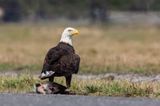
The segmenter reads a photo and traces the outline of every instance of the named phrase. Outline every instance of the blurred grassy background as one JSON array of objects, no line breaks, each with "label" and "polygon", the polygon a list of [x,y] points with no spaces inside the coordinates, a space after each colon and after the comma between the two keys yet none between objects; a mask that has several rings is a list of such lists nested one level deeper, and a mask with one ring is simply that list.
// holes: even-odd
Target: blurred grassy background
[{"label": "blurred grassy background", "polygon": [[[159,34],[160,34],[159,28],[155,26],[124,26],[118,25],[114,26],[114,25],[109,26],[97,25],[88,25],[82,26],[80,25],[72,26],[76,28],[80,31],[80,36],[73,38],[73,41],[76,52],[80,55],[81,58],[80,73],[90,73],[94,74],[110,72],[125,73],[130,73],[153,74],[160,72],[160,41],[159,43],[160,38]],[[56,24],[52,23],[34,24],[21,23],[17,24],[1,24],[0,27],[0,71],[15,70],[26,70],[32,72],[34,70],[40,72],[42,67],[44,57],[50,47],[56,46],[59,41],[62,32],[67,25]]]}]

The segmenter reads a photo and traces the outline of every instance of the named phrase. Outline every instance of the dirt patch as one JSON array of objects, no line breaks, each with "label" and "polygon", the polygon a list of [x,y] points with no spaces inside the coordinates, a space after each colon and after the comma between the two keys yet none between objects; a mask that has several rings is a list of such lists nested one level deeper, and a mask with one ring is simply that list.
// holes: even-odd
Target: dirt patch
[{"label": "dirt patch", "polygon": [[86,80],[89,79],[99,79],[114,80],[125,80],[133,82],[140,82],[147,81],[151,82],[156,81],[160,82],[160,75],[155,75],[147,76],[135,74],[124,74],[110,73],[105,73],[107,74],[93,75],[77,75],[77,78]]},{"label": "dirt patch", "polygon": [[[84,80],[96,79],[99,80],[97,79],[103,80],[101,79],[112,80],[126,80],[132,82],[160,82],[160,74],[156,75],[152,75],[148,76],[136,74],[125,74],[109,73],[105,73],[107,74],[91,75],[93,74],[81,75],[75,75],[73,76],[79,79]],[[5,72],[1,72],[0,75],[1,76],[8,76],[15,77],[19,76],[23,74],[30,74],[28,73],[21,73],[13,71],[9,71]],[[36,78],[37,77],[38,79],[39,74],[35,73],[36,74],[31,74],[32,76]]]}]

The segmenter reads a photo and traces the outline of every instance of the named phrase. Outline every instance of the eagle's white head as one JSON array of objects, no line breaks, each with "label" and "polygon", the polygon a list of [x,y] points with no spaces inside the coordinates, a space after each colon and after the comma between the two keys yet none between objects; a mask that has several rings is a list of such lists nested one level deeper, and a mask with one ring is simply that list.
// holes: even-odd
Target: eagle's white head
[{"label": "eagle's white head", "polygon": [[60,41],[60,42],[64,42],[69,44],[72,45],[72,36],[80,34],[79,33],[79,31],[78,30],[74,28],[69,27],[67,28],[63,31]]}]

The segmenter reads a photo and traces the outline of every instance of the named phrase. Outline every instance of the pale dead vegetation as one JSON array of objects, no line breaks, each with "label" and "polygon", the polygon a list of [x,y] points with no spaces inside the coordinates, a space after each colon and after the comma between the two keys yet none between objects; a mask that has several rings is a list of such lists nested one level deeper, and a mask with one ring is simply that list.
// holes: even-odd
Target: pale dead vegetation
[{"label": "pale dead vegetation", "polygon": [[[159,44],[160,36],[159,37],[160,32],[157,27],[130,27],[112,26],[108,27],[100,26],[81,26],[76,28],[80,31],[80,36],[75,37],[73,41],[75,48],[77,52],[81,57],[81,72],[99,73],[102,72],[127,72],[146,73],[144,74],[151,73],[156,73],[160,71],[160,42]],[[40,69],[43,62],[44,57],[48,49],[54,46],[59,42],[60,36],[65,26],[47,25],[41,25],[9,24],[7,25],[0,25],[0,64],[6,65],[7,64],[14,64],[14,66],[19,67],[26,65],[28,66],[32,65],[36,65],[39,67],[36,69]]]}]

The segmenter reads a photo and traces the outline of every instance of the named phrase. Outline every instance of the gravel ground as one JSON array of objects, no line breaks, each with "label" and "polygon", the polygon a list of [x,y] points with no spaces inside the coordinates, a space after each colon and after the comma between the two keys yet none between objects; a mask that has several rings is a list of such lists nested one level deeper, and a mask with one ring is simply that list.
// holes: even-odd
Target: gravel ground
[{"label": "gravel ground", "polygon": [[133,74],[124,74],[110,73],[105,73],[107,74],[92,75],[76,75],[76,77],[83,80],[84,78],[84,80],[91,79],[108,79],[112,78],[114,80],[127,80],[131,82],[152,82],[157,81],[155,82],[160,82],[160,74],[156,75],[144,76],[145,75]]},{"label": "gravel ground", "polygon": [[[111,73],[107,73],[105,74],[93,75],[89,74],[91,75],[74,75],[75,77],[82,80],[97,79],[108,79],[112,78],[112,80],[127,80],[131,82],[160,82],[160,74],[147,76],[143,75],[135,74],[123,74]],[[23,74],[23,73],[11,71],[6,71],[8,72],[0,72],[0,76],[16,77],[22,74]],[[38,78],[39,74],[40,73],[32,73],[32,75],[36,78]]]},{"label": "gravel ground", "polygon": [[67,95],[49,95],[31,94],[0,94],[0,106],[83,106],[81,105],[86,106],[160,106],[160,100],[156,100],[145,98],[133,98],[115,97],[107,97],[85,96]]}]

